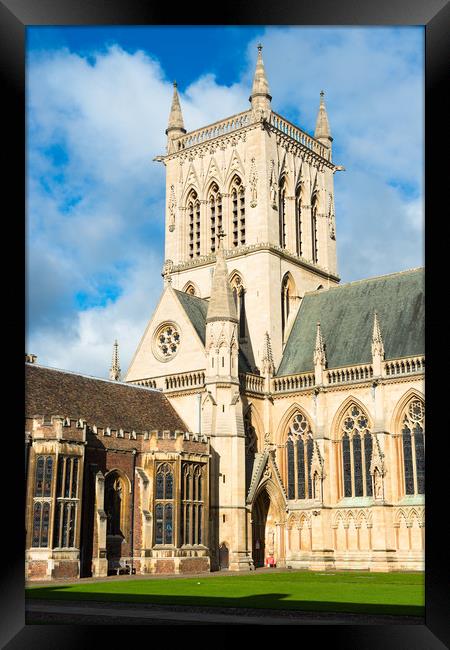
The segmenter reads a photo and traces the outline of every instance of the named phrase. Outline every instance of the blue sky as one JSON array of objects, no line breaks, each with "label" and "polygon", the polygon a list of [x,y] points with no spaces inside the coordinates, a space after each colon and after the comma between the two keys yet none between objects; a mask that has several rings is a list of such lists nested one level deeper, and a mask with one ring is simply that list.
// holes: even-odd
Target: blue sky
[{"label": "blue sky", "polygon": [[260,41],[275,110],[313,134],[320,92],[323,88],[332,132],[334,161],[347,169],[335,175],[338,268],[343,282],[423,265],[424,35],[423,27],[152,27],[27,27],[27,351],[38,355],[39,363],[106,377],[115,337],[119,340],[122,370],[126,369],[162,290],[164,199],[164,167],[151,160],[164,152],[166,128],[174,78],[178,82],[186,129],[191,130],[246,109],[256,58],[256,45]]}]

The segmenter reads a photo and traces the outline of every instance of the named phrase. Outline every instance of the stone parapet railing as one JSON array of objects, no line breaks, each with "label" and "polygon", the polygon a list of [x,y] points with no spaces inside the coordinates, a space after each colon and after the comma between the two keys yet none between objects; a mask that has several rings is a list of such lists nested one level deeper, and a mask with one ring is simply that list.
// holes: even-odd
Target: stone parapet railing
[{"label": "stone parapet railing", "polygon": [[373,376],[373,367],[369,363],[364,365],[361,365],[343,368],[339,368],[326,371],[325,375],[327,380],[326,383],[330,385],[341,383],[347,383],[355,381],[360,381],[372,378]]},{"label": "stone parapet railing", "polygon": [[299,143],[325,159],[329,160],[329,149],[324,146],[311,136],[287,120],[276,113],[272,112],[270,118],[270,124],[278,130],[287,135]]},{"label": "stone parapet railing", "polygon": [[384,375],[388,377],[392,376],[408,374],[412,373],[423,372],[425,367],[425,356],[417,356],[415,357],[410,357],[398,360],[388,361],[384,362]]},{"label": "stone parapet railing", "polygon": [[257,375],[250,373],[243,373],[239,375],[240,385],[242,390],[257,393],[264,393],[264,385],[265,379],[263,376]]},{"label": "stone parapet railing", "polygon": [[314,387],[315,381],[314,373],[308,372],[310,373],[304,373],[276,378],[272,378],[272,392],[275,393],[302,390],[302,389]]},{"label": "stone parapet railing", "polygon": [[178,151],[180,151],[196,145],[204,143],[206,141],[225,135],[242,128],[250,125],[254,120],[250,110],[235,115],[222,121],[216,122],[203,128],[190,132],[176,140],[176,146]]},{"label": "stone parapet railing", "polygon": [[135,385],[143,386],[144,387],[156,389],[157,385],[156,380],[152,379],[143,379],[141,380],[131,381],[127,383],[129,383]]},{"label": "stone parapet railing", "polygon": [[181,373],[174,375],[167,376],[164,380],[164,386],[165,390],[178,390],[189,389],[193,387],[203,387],[205,382],[205,373],[200,371],[199,372],[185,373]]}]

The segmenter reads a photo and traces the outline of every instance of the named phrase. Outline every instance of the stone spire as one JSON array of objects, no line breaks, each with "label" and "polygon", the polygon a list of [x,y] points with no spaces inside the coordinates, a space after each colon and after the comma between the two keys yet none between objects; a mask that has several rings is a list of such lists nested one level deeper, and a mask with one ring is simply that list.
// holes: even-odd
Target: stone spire
[{"label": "stone spire", "polygon": [[263,355],[262,360],[262,372],[265,374],[269,374],[273,375],[275,371],[273,356],[271,345],[270,337],[268,332],[266,331],[264,339]]},{"label": "stone spire", "polygon": [[317,322],[317,329],[315,346],[313,359],[314,363],[315,382],[317,386],[318,385],[323,383],[323,371],[326,366],[326,358],[324,341],[322,336],[320,322]]},{"label": "stone spire", "polygon": [[271,109],[271,100],[272,98],[269,91],[269,86],[265,71],[262,55],[262,45],[258,44],[258,54],[255,72],[251,94],[249,98],[253,110],[262,117],[268,117]]},{"label": "stone spire", "polygon": [[314,137],[320,141],[324,145],[331,148],[331,144],[333,140],[331,133],[326,109],[324,99],[324,93],[323,89],[320,93],[320,104],[316,122]]},{"label": "stone spire", "polygon": [[238,322],[236,308],[230,284],[228,280],[228,271],[223,248],[220,240],[225,236],[222,230],[218,235],[219,240],[215,266],[211,289],[211,295],[208,307],[206,323],[217,321],[227,321]]},{"label": "stone spire", "polygon": [[112,364],[109,373],[109,378],[114,381],[120,381],[120,375],[121,371],[119,363],[118,343],[116,339],[113,347]]},{"label": "stone spire", "polygon": [[372,358],[373,372],[374,376],[381,376],[382,372],[382,363],[384,360],[384,346],[381,334],[380,326],[377,312],[375,310],[374,315],[374,319],[372,337]]},{"label": "stone spire", "polygon": [[168,126],[165,132],[168,137],[168,144],[167,142],[168,153],[172,152],[173,148],[172,144],[173,140],[186,133],[186,129],[184,128],[184,124],[179,97],[177,89],[177,83],[175,80],[173,84],[174,88],[172,102],[169,118]]}]

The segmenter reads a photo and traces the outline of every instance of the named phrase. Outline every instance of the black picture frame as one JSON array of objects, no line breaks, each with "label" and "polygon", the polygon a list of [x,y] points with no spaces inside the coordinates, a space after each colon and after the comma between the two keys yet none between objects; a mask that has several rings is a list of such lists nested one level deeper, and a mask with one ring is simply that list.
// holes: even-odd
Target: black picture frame
[{"label": "black picture frame", "polygon": [[[446,563],[445,512],[441,512],[440,494],[444,493],[443,477],[448,473],[448,465],[440,444],[448,435],[445,425],[438,427],[437,420],[440,378],[448,324],[437,316],[434,298],[441,287],[445,290],[446,239],[439,236],[443,221],[448,219],[442,200],[448,185],[448,164],[444,163],[448,148],[445,141],[448,118],[443,100],[448,75],[450,10],[447,0],[380,0],[373,2],[318,0],[314,2],[293,3],[286,0],[240,4],[234,2],[208,10],[190,3],[175,10],[143,0],[2,0],[0,7],[0,53],[4,116],[3,143],[7,161],[4,178],[4,199],[12,199],[11,207],[4,211],[4,252],[13,252],[11,263],[4,260],[4,283],[8,288],[4,305],[4,322],[7,326],[7,340],[16,343],[6,346],[6,405],[17,404],[13,418],[4,418],[3,437],[3,459],[13,470],[13,478],[4,496],[3,537],[7,550],[2,552],[1,581],[1,644],[7,648],[84,648],[105,644],[104,627],[62,626],[25,626],[23,528],[24,497],[19,477],[23,476],[23,439],[16,415],[23,413],[23,324],[26,316],[21,292],[24,264],[24,197],[26,189],[25,168],[25,101],[25,27],[35,25],[103,25],[188,24],[308,25],[424,25],[426,49],[425,187],[426,227],[425,249],[426,273],[427,430],[431,431],[426,463],[427,488],[426,493],[426,616],[424,625],[361,626],[305,626],[301,634],[310,628],[316,645],[330,641],[336,647],[367,650],[383,648],[430,650],[450,645],[448,622],[450,612]],[[113,627],[115,644],[128,643],[141,628]],[[16,280],[16,292],[11,288]]]}]

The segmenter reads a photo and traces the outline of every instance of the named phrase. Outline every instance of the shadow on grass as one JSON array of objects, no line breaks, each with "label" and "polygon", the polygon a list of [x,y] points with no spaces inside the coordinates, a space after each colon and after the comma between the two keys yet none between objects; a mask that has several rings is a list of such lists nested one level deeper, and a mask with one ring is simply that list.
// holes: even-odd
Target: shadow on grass
[{"label": "shadow on grass", "polygon": [[239,597],[180,595],[168,595],[117,593],[110,593],[89,591],[83,592],[72,591],[67,587],[62,586],[35,588],[26,590],[26,598],[36,600],[82,601],[129,603],[168,606],[191,606],[209,608],[214,607],[305,611],[365,614],[374,614],[425,617],[425,607],[416,605],[381,604],[298,600],[286,600],[291,594],[279,593],[270,593]]}]

